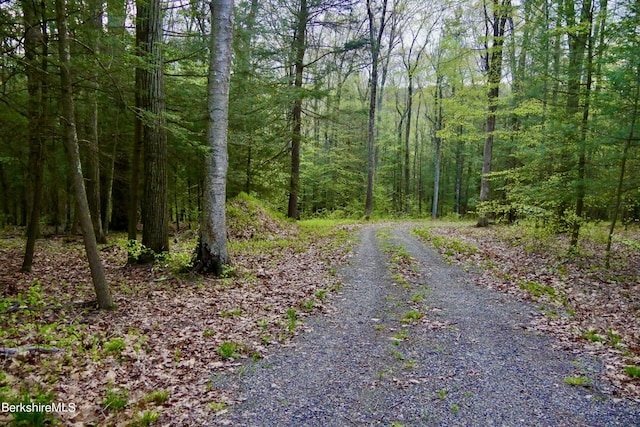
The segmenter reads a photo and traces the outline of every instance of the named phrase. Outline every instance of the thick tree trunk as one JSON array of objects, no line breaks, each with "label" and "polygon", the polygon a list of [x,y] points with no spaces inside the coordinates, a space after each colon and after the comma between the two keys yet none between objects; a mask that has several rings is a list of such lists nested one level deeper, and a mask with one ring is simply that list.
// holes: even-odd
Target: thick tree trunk
[{"label": "thick tree trunk", "polygon": [[309,11],[307,5],[307,0],[300,0],[300,9],[298,13],[298,19],[295,37],[294,38],[295,64],[295,75],[294,82],[295,98],[292,113],[292,121],[293,123],[291,145],[291,166],[290,187],[288,207],[288,218],[298,219],[298,200],[300,188],[300,152],[302,135],[301,133],[302,111],[302,90],[304,66],[304,57],[306,49],[306,29],[309,16]]},{"label": "thick tree trunk", "polygon": [[[499,89],[502,71],[503,51],[505,30],[507,21],[510,15],[511,0],[502,0],[502,4],[497,0],[493,0],[492,13],[493,15],[491,36],[492,44],[491,50],[487,49],[486,56],[486,69],[488,76],[488,90],[487,94],[488,106],[488,111],[485,130],[486,136],[483,153],[483,162],[480,195],[479,202],[488,202],[490,198],[490,175],[492,168],[492,155],[496,125],[496,115],[498,107],[499,95]],[[480,226],[488,226],[488,220],[485,212],[481,212],[477,225]],[[484,14],[488,27],[489,23],[488,14]]]},{"label": "thick tree trunk", "polygon": [[39,225],[42,195],[44,168],[43,115],[43,105],[42,92],[44,73],[39,61],[44,45],[44,37],[42,29],[41,14],[39,3],[25,0],[22,3],[25,26],[25,55],[27,71],[29,132],[29,178],[27,191],[32,197],[28,204],[27,242],[21,271],[27,272],[31,271],[36,240],[39,234]]},{"label": "thick tree trunk", "polygon": [[65,7],[65,0],[56,0],[56,19],[58,28],[59,44],[61,87],[61,99],[66,136],[65,141],[73,178],[73,183],[76,202],[79,207],[80,219],[84,242],[99,307],[103,309],[112,309],[114,306],[106,280],[104,269],[99,254],[90,214],[80,160],[78,142],[74,115],[74,105],[72,89],[72,81],[70,73],[70,52]]},{"label": "thick tree trunk", "polygon": [[204,192],[204,208],[201,214],[201,225],[194,269],[199,272],[208,272],[218,275],[223,272],[223,266],[231,263],[227,247],[225,203],[226,205],[226,178],[228,166],[227,138],[228,116],[229,88],[231,65],[233,26],[233,0],[213,0],[211,4],[211,18],[212,26],[208,94],[208,130],[207,141],[211,150],[206,159],[206,178]]},{"label": "thick tree trunk", "polygon": [[164,82],[162,52],[162,7],[161,0],[140,0],[138,5],[141,18],[139,24],[143,27],[142,32],[146,37],[142,49],[146,56],[147,68],[142,69],[142,103],[145,116],[142,122],[143,144],[143,167],[145,180],[143,188],[142,219],[143,226],[142,243],[146,249],[137,261],[144,263],[153,261],[153,255],[165,252],[169,250],[168,233],[168,200],[167,191],[168,185],[167,168],[168,160],[166,126],[166,121],[164,115]]}]

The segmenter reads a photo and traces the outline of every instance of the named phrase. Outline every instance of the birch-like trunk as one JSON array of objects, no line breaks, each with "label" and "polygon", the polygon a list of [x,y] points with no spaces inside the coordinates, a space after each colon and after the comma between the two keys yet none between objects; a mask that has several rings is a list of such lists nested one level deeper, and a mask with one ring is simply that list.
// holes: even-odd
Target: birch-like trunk
[{"label": "birch-like trunk", "polygon": [[206,179],[204,183],[203,206],[198,247],[194,264],[195,271],[220,275],[223,271],[223,266],[230,263],[227,246],[225,206],[226,202],[226,183],[228,164],[227,139],[229,90],[232,50],[233,24],[233,0],[213,0],[211,4],[211,19],[212,25],[208,93],[208,128],[207,141],[210,151],[206,159]]}]

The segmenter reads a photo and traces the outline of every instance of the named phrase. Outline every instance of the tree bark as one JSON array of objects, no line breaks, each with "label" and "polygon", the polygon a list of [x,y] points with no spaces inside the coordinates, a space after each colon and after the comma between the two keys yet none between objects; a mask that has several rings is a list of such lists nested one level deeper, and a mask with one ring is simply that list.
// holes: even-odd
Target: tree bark
[{"label": "tree bark", "polygon": [[574,142],[577,146],[578,156],[576,186],[575,218],[573,220],[570,245],[570,250],[574,250],[577,246],[579,238],[580,224],[584,209],[586,161],[586,144],[590,94],[592,78],[592,39],[591,35],[593,23],[592,14],[592,0],[585,0],[582,5],[579,27],[576,26],[576,14],[573,1],[566,1],[564,7],[568,29],[567,33],[569,49],[569,59],[567,89],[568,93],[566,106],[567,120],[572,123],[580,108],[582,76],[585,66],[585,54],[588,47],[589,53],[586,66],[587,77],[584,106],[582,112],[582,118],[580,122],[580,132],[571,132],[568,138],[570,143]]},{"label": "tree bark", "polygon": [[146,249],[137,262],[145,263],[153,261],[153,256],[169,250],[168,229],[168,198],[167,194],[168,182],[167,169],[168,159],[164,96],[164,81],[162,51],[162,10],[161,0],[139,0],[138,5],[141,17],[142,33],[146,36],[142,49],[145,55],[147,67],[142,70],[142,104],[145,117],[142,121],[144,185],[143,193],[142,214],[143,231],[142,244]]},{"label": "tree bark", "polygon": [[368,154],[367,183],[365,206],[365,218],[369,219],[373,210],[373,193],[375,169],[375,128],[378,79],[378,60],[380,51],[381,41],[386,22],[387,0],[383,0],[382,10],[378,27],[376,33],[374,12],[372,9],[372,0],[367,0],[367,7],[369,30],[369,37],[371,57],[370,99],[369,101],[368,134],[368,140],[367,144]]},{"label": "tree bark", "polygon": [[44,73],[39,61],[44,47],[44,37],[42,28],[46,28],[41,21],[41,4],[33,1],[23,0],[22,4],[25,26],[25,55],[27,72],[28,102],[29,134],[29,171],[28,192],[32,197],[28,204],[27,241],[21,271],[30,272],[32,267],[36,240],[39,234],[39,224],[43,189],[44,163],[43,121],[43,105],[42,92]]},{"label": "tree bark", "polygon": [[229,88],[231,65],[233,29],[233,0],[212,0],[211,5],[211,20],[212,24],[208,92],[208,127],[207,142],[211,151],[206,158],[206,179],[204,185],[204,208],[202,212],[199,239],[194,266],[195,271],[220,275],[223,271],[223,266],[231,263],[227,247],[225,204],[226,206],[226,178],[228,166],[227,138],[228,118]]},{"label": "tree bark", "polygon": [[434,189],[431,215],[435,220],[438,216],[441,170],[442,150],[442,139],[438,133],[442,130],[443,124],[443,89],[444,79],[441,73],[438,70],[436,80],[436,85],[434,97],[435,109],[435,120],[433,132],[434,156]]},{"label": "tree bark", "polygon": [[293,43],[295,55],[295,71],[294,84],[295,98],[292,113],[292,118],[291,161],[290,189],[288,207],[288,218],[298,219],[298,201],[300,186],[300,152],[302,135],[301,131],[302,113],[302,90],[304,66],[304,59],[306,48],[306,32],[307,22],[309,18],[309,11],[307,5],[307,0],[300,0],[300,7],[297,18],[298,18],[296,31]]},{"label": "tree bark", "polygon": [[[89,79],[88,98],[88,102],[90,110],[90,115],[88,124],[89,136],[87,146],[85,160],[86,178],[86,186],[89,205],[94,230],[98,243],[106,243],[107,241],[103,228],[101,207],[100,176],[100,152],[98,132],[98,109],[97,96],[99,88],[97,75],[94,71]],[[98,55],[100,33],[102,30],[102,5],[100,0],[90,0],[88,4],[87,34],[89,34],[89,45],[92,50],[94,55]]]},{"label": "tree bark", "polygon": [[[485,130],[486,136],[483,153],[483,160],[480,195],[479,202],[487,202],[490,198],[490,182],[489,177],[492,167],[492,155],[496,125],[496,115],[498,107],[499,95],[499,89],[502,72],[503,51],[505,30],[507,21],[510,15],[511,4],[511,0],[502,0],[502,4],[497,0],[493,0],[492,13],[494,21],[490,22],[488,14],[485,11],[485,16],[487,29],[490,23],[492,28],[491,34],[487,30],[487,36],[491,35],[492,45],[491,49],[488,48],[488,40],[485,61],[486,71],[488,75],[488,90],[487,94],[488,106],[488,111]],[[486,216],[486,212],[481,212],[477,225],[480,226],[488,226],[488,220]]]},{"label": "tree bark", "polygon": [[101,309],[112,309],[114,306],[106,280],[104,269],[99,254],[89,209],[80,160],[78,141],[75,119],[72,81],[70,71],[70,51],[68,35],[65,0],[56,0],[56,20],[58,28],[61,84],[61,100],[63,112],[62,120],[65,126],[65,141],[71,169],[76,203],[79,207],[80,220],[85,248],[88,259],[94,287],[96,293],[98,305]]}]

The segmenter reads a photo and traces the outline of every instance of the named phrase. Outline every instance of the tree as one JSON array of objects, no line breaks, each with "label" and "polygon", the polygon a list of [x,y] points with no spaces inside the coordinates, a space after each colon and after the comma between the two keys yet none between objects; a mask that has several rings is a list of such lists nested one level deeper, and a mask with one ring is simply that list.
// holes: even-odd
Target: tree
[{"label": "tree", "polygon": [[378,25],[376,29],[376,14],[374,9],[373,0],[367,0],[367,10],[369,33],[369,46],[371,57],[371,63],[370,86],[368,134],[367,143],[368,164],[367,171],[367,185],[365,205],[365,216],[368,220],[373,210],[373,192],[375,169],[375,129],[378,77],[378,61],[381,48],[381,42],[387,20],[387,0],[382,0],[382,5]]},{"label": "tree", "polygon": [[25,27],[25,56],[28,92],[29,96],[28,107],[29,131],[29,169],[30,179],[29,192],[32,196],[27,228],[27,242],[21,270],[27,272],[31,271],[36,240],[39,233],[40,213],[41,209],[44,167],[44,139],[42,130],[44,123],[44,115],[43,89],[46,70],[46,55],[44,55],[46,26],[43,22],[44,16],[44,4],[28,0],[23,0],[22,4]]},{"label": "tree", "polygon": [[145,55],[146,65],[141,71],[141,87],[137,87],[140,91],[143,116],[142,123],[144,185],[142,204],[142,221],[143,225],[142,244],[149,251],[144,251],[138,262],[148,262],[153,260],[153,255],[165,252],[169,250],[168,235],[167,165],[168,161],[166,129],[162,48],[162,9],[161,0],[139,0],[137,4],[140,17],[138,24],[143,37],[141,49]]},{"label": "tree", "polygon": [[292,113],[291,161],[291,172],[288,210],[287,217],[296,219],[298,216],[298,201],[300,181],[300,148],[302,137],[302,107],[303,95],[302,90],[304,65],[304,59],[306,47],[306,38],[307,24],[309,17],[309,10],[307,4],[307,0],[300,0],[300,5],[297,17],[297,24],[293,41],[294,59],[294,84],[295,92]]},{"label": "tree", "polygon": [[[488,110],[486,122],[486,135],[484,147],[480,198],[480,202],[488,202],[490,197],[490,175],[492,167],[492,154],[496,124],[496,115],[498,107],[500,82],[502,75],[502,69],[504,37],[507,22],[511,13],[511,0],[492,0],[491,14],[493,18],[490,18],[486,0],[484,4],[486,33],[484,60],[485,71],[487,75],[487,92]],[[489,222],[484,211],[478,221],[478,226],[487,226]],[[491,40],[491,47],[488,46]]]},{"label": "tree", "polygon": [[71,63],[65,0],[56,0],[56,21],[58,29],[60,65],[61,97],[66,147],[71,169],[76,203],[79,207],[80,223],[94,287],[97,297],[98,306],[102,309],[112,309],[114,306],[106,279],[103,266],[100,258],[88,204],[79,153],[78,139],[76,130],[73,93],[73,85],[70,71]]},{"label": "tree", "polygon": [[[100,150],[98,132],[98,103],[97,99],[99,87],[96,67],[94,66],[89,79],[88,98],[89,109],[88,128],[89,132],[85,155],[86,183],[87,193],[93,226],[98,243],[106,243],[107,239],[103,228],[102,219],[100,184]],[[90,50],[93,55],[98,55],[100,37],[102,30],[102,2],[98,0],[90,0],[88,4],[88,12],[89,16],[86,22]]]},{"label": "tree", "polygon": [[223,266],[230,263],[230,259],[227,247],[225,203],[226,205],[226,184],[228,164],[227,141],[229,89],[231,66],[233,28],[233,0],[213,0],[210,5],[211,9],[211,36],[208,89],[208,120],[207,143],[210,150],[206,159],[206,174],[199,240],[193,269],[200,272],[210,272],[219,276],[223,271]]}]

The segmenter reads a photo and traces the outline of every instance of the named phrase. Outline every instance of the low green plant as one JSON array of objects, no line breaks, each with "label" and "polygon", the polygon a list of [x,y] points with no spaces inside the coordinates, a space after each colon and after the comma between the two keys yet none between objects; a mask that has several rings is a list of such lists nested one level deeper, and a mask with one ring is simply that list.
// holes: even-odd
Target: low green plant
[{"label": "low green plant", "polygon": [[208,338],[214,336],[216,333],[216,331],[211,329],[205,329],[202,334],[204,338]]},{"label": "low green plant", "polygon": [[588,386],[592,383],[591,382],[588,377],[580,376],[570,376],[565,378],[565,383],[570,384],[568,385],[583,386]]},{"label": "low green plant", "polygon": [[292,331],[296,328],[297,324],[297,310],[294,308],[288,308],[286,314],[289,321],[287,325],[287,329],[291,332]]},{"label": "low green plant", "polygon": [[[12,425],[17,426],[42,426],[51,425],[54,421],[52,414],[42,411],[28,411],[20,410],[24,405],[35,404],[40,404],[44,405],[52,403],[53,397],[51,393],[47,393],[39,387],[32,393],[24,389],[16,398],[10,398],[6,400],[9,405],[20,405],[15,408],[19,411],[11,412],[12,420]],[[0,396],[0,402],[3,401],[4,392]]]},{"label": "low green plant", "polygon": [[416,359],[410,359],[404,364],[404,368],[408,370],[411,370],[415,368],[417,364],[415,360]]},{"label": "low green plant", "polygon": [[132,426],[140,427],[144,427],[149,426],[156,422],[160,416],[159,412],[152,410],[146,410],[142,412],[139,412],[136,416],[133,421]]},{"label": "low green plant", "polygon": [[450,408],[452,412],[454,415],[459,413],[460,408],[459,407],[457,404],[451,404]]},{"label": "low green plant", "polygon": [[423,294],[425,293],[416,293],[418,294],[414,294],[411,298],[411,302],[416,303],[420,303],[423,299],[425,295]]},{"label": "low green plant", "polygon": [[326,299],[327,295],[327,291],[322,289],[321,290],[317,290],[314,294],[320,301],[324,301]]},{"label": "low green plant", "polygon": [[169,398],[169,392],[165,390],[154,390],[145,397],[146,402],[152,402],[157,404],[161,404],[167,402]]},{"label": "low green plant", "polygon": [[540,284],[536,282],[530,281],[519,281],[518,285],[521,289],[525,290],[533,296],[536,297],[544,296],[545,295],[549,297],[551,301],[555,300],[558,294],[556,290],[552,287]]},{"label": "low green plant", "polygon": [[128,405],[128,401],[129,395],[128,391],[123,389],[119,389],[109,388],[106,393],[106,395],[102,402],[102,406],[106,409],[116,411],[120,410],[124,408]]},{"label": "low green plant", "polygon": [[315,306],[315,301],[313,300],[306,300],[308,301],[303,301],[301,304],[304,309],[308,311],[312,311]]},{"label": "low green plant", "polygon": [[126,348],[126,344],[124,340],[120,338],[114,338],[104,343],[104,349],[107,354],[120,355],[125,348]]},{"label": "low green plant", "polygon": [[217,351],[220,356],[225,359],[237,358],[242,356],[237,352],[241,350],[241,346],[233,342],[229,341],[225,341],[218,347]]},{"label": "low green plant", "polygon": [[405,356],[400,352],[392,348],[391,353],[397,360],[401,361],[405,359]]},{"label": "low green plant", "polygon": [[624,367],[625,372],[630,376],[630,377],[635,379],[640,378],[640,367],[639,367],[635,365],[629,365]]},{"label": "low green plant", "polygon": [[397,341],[402,341],[408,338],[409,336],[408,331],[404,328],[402,329],[394,335],[394,339],[399,340]]},{"label": "low green plant", "polygon": [[239,308],[233,308],[235,309],[228,310],[224,310],[220,312],[220,316],[224,318],[228,317],[232,317],[241,316],[242,314],[242,310]]},{"label": "low green plant", "polygon": [[404,313],[403,317],[400,322],[407,323],[411,323],[416,321],[423,317],[423,316],[424,315],[417,310],[413,309]]},{"label": "low green plant", "polygon": [[219,402],[210,402],[209,404],[209,408],[214,412],[220,412],[226,409],[227,408],[227,404],[225,402],[221,401]]},{"label": "low green plant", "polygon": [[597,333],[597,331],[593,329],[590,329],[584,332],[583,331],[582,337],[592,342],[605,342],[606,338],[601,335]]},{"label": "low green plant", "polygon": [[616,348],[620,348],[621,344],[622,336],[618,334],[612,329],[608,329],[607,332],[607,340],[608,344]]}]

